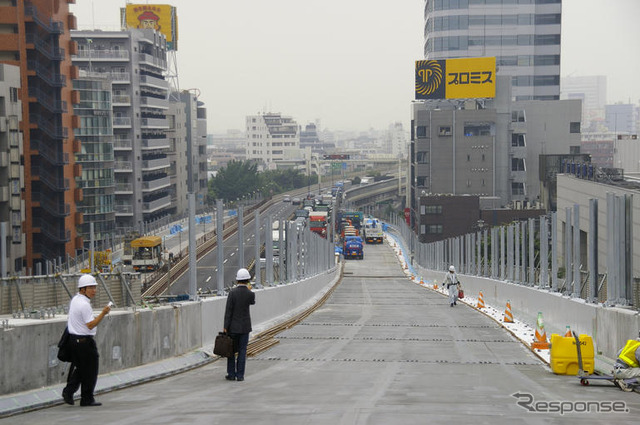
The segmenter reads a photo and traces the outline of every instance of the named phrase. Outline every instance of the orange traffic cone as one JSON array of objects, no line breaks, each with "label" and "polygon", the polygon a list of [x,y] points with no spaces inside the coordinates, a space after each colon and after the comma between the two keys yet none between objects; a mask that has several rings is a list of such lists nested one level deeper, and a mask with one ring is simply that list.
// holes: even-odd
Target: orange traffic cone
[{"label": "orange traffic cone", "polygon": [[423,285],[424,283],[423,279],[424,278],[420,277],[420,284]]},{"label": "orange traffic cone", "polygon": [[537,324],[535,332],[535,338],[531,345],[531,349],[549,349],[550,347],[549,342],[548,342],[541,312],[539,312],[537,319]]},{"label": "orange traffic cone", "polygon": [[478,303],[477,301],[477,307],[478,309],[485,308],[485,303],[483,298],[483,294],[481,290],[479,293]]},{"label": "orange traffic cone", "polygon": [[433,289],[436,290],[438,289],[438,284],[436,283],[434,283]]},{"label": "orange traffic cone", "polygon": [[513,317],[511,309],[510,301],[508,300],[506,304],[506,309],[505,309],[503,322],[506,323],[514,323]]}]

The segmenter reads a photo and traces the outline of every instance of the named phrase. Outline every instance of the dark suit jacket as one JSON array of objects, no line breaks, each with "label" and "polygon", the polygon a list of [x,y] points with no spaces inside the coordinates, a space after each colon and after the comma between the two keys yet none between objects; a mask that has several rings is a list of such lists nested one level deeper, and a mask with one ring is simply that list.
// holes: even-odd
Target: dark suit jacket
[{"label": "dark suit jacket", "polygon": [[255,294],[245,285],[239,285],[230,291],[227,299],[225,312],[224,327],[228,333],[235,334],[247,334],[252,331],[249,307],[255,303]]}]

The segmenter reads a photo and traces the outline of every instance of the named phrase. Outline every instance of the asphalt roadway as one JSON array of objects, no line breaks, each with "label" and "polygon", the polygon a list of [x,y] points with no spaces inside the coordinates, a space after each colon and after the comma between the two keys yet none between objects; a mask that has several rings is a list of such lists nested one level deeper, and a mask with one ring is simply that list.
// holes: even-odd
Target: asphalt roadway
[{"label": "asphalt roadway", "polygon": [[1,419],[0,424],[226,424],[325,424],[329,425],[376,424],[534,424],[538,423],[585,424],[637,424],[640,411],[640,396],[636,393],[625,393],[610,385],[582,387],[575,377],[557,376],[527,348],[491,319],[464,304],[451,308],[443,296],[411,282],[405,276],[392,250],[386,245],[365,246],[365,259],[347,261],[343,279],[326,303],[298,325],[279,334],[279,344],[248,360],[245,382],[225,381],[226,360],[217,361],[187,372],[141,385],[98,395],[102,407],[87,407],[60,405]]}]

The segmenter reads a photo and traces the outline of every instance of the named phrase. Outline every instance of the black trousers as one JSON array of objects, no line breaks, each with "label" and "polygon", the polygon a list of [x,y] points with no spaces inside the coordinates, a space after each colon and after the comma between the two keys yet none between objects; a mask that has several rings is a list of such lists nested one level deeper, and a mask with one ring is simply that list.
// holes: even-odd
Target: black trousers
[{"label": "black trousers", "polygon": [[72,361],[67,380],[67,385],[63,391],[67,395],[72,396],[81,386],[81,404],[90,403],[94,402],[94,391],[97,381],[99,361],[99,355],[95,341],[92,336],[82,336],[70,335],[70,339],[69,343],[72,351]]}]

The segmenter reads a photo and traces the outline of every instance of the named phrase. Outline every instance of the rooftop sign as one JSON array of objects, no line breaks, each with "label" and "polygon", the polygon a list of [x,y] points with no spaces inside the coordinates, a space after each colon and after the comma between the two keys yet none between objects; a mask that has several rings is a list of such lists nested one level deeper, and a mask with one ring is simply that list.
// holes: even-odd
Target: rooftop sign
[{"label": "rooftop sign", "polygon": [[437,60],[426,60],[416,61],[415,70],[415,99],[456,99],[479,98],[495,98],[495,57],[482,57],[480,58],[472,58]]}]

